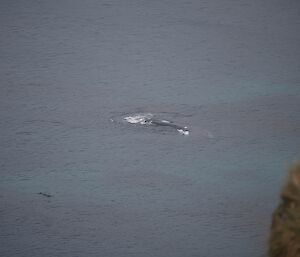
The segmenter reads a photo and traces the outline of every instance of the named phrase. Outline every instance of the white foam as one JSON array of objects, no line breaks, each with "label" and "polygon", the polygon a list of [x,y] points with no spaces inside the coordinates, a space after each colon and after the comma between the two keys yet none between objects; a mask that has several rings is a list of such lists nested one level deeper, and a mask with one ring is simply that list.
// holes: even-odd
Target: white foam
[{"label": "white foam", "polygon": [[176,130],[181,134],[186,136],[189,135],[189,131],[188,130],[178,129]]},{"label": "white foam", "polygon": [[124,121],[125,119],[128,123],[135,124],[148,124],[152,123],[147,121],[153,116],[153,115],[149,113],[150,114],[138,114],[131,116],[124,117]]}]

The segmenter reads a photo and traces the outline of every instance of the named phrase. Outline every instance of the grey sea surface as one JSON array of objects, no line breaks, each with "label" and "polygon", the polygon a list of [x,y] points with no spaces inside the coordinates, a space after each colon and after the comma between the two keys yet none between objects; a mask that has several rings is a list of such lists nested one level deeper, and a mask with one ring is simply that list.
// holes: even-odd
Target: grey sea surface
[{"label": "grey sea surface", "polygon": [[[1,0],[0,6],[0,256],[44,257],[91,256],[116,257],[259,257],[264,256],[272,212],[279,200],[279,192],[289,164],[299,158],[300,148],[300,2],[293,0],[260,1],[232,0],[169,0],[153,1],[139,0],[35,1]],[[190,135],[184,136],[167,127],[140,126],[124,122],[123,116],[138,113],[151,113],[190,129]]]}]

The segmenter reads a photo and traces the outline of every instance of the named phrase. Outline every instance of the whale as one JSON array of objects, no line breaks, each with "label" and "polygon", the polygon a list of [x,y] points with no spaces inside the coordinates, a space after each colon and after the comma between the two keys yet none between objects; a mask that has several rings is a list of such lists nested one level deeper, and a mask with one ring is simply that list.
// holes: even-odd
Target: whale
[{"label": "whale", "polygon": [[149,125],[160,126],[170,127],[176,129],[180,134],[185,135],[189,135],[189,129],[185,126],[181,126],[174,123],[170,121],[161,119],[154,118],[152,114],[142,114],[144,115],[138,114],[140,115],[128,116],[123,119],[126,120],[128,123],[135,124]]},{"label": "whale", "polygon": [[179,132],[184,135],[188,135],[189,133],[189,131],[187,127],[185,126],[181,126],[173,123],[173,122],[165,120],[162,120],[149,118],[145,120],[146,125],[147,123],[152,124],[158,126],[163,126],[170,127],[175,129]]}]

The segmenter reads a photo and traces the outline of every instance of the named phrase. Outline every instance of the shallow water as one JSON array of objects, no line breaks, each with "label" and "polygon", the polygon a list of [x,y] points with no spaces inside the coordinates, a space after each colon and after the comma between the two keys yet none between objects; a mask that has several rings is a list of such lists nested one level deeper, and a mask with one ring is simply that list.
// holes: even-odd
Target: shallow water
[{"label": "shallow water", "polygon": [[[147,256],[260,257],[264,254],[271,214],[278,200],[278,194],[288,165],[300,156],[300,82],[299,17],[300,5],[295,1],[188,1],[54,1],[1,1],[0,6],[0,89],[0,146],[1,179],[0,184],[0,256],[117,256]],[[164,127],[143,127],[121,122],[111,122],[133,113],[151,113],[189,128],[191,134],[183,137],[175,131]]]}]

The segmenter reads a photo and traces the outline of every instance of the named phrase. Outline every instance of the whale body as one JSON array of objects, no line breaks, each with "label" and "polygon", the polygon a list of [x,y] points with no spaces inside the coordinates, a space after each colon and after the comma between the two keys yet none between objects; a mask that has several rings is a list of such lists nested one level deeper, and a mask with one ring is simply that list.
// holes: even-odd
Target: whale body
[{"label": "whale body", "polygon": [[171,122],[166,120],[152,119],[151,118],[147,120],[144,122],[158,126],[165,126],[170,127],[175,129],[179,132],[184,135],[188,135],[189,133],[189,131],[187,127],[185,126],[180,126]]},{"label": "whale body", "polygon": [[189,131],[187,127],[185,126],[180,126],[170,121],[166,120],[153,118],[153,115],[151,114],[139,114],[132,116],[128,116],[124,118],[128,123],[135,124],[147,125],[164,126],[173,128],[177,130],[180,134],[185,135],[189,135]]}]

